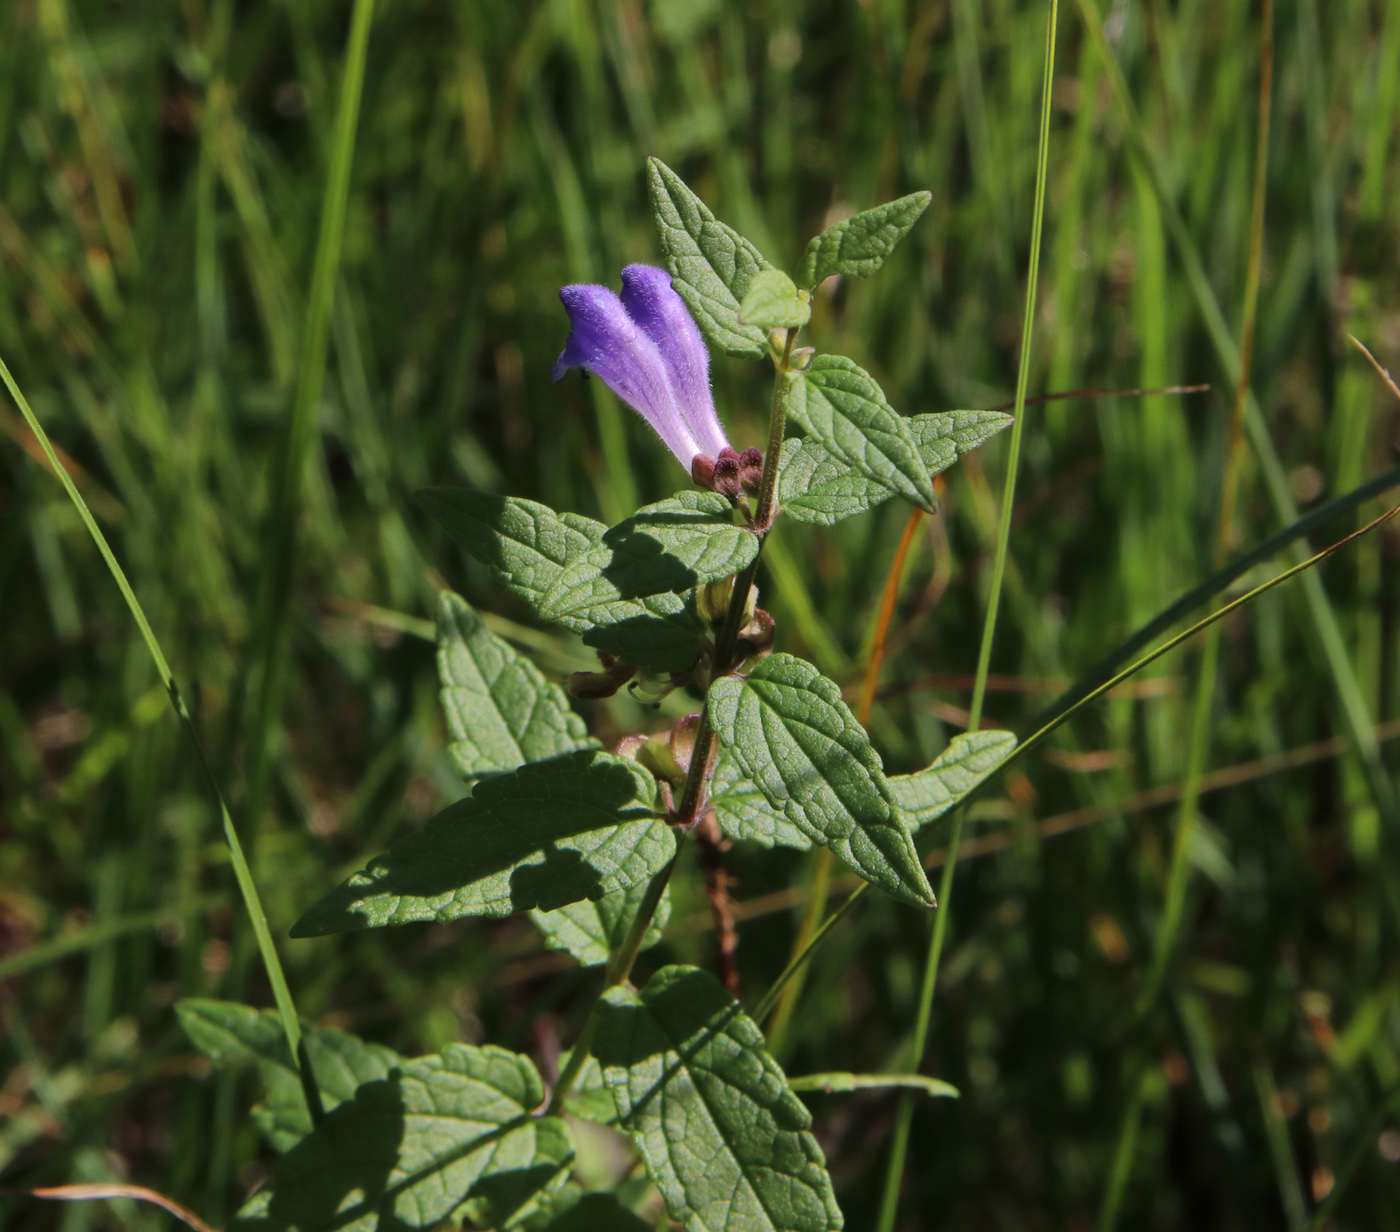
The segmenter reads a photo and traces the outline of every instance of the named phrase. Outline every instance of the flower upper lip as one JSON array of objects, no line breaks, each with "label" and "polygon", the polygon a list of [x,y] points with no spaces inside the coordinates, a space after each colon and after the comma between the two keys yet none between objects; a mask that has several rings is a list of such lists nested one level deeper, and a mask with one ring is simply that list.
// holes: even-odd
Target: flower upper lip
[{"label": "flower upper lip", "polygon": [[635,263],[622,270],[622,296],[603,286],[587,284],[566,285],[559,293],[573,328],[565,347],[550,372],[556,381],[575,366],[594,373],[624,402],[641,415],[689,472],[697,455],[714,459],[730,446],[716,415],[709,379],[709,355],[699,331],[665,269]]}]

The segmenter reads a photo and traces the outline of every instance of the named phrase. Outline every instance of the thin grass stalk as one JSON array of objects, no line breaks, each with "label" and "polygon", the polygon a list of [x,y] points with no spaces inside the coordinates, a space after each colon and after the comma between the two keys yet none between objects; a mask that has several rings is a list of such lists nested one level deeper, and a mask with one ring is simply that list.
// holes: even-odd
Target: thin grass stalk
[{"label": "thin grass stalk", "polygon": [[[1036,747],[1057,728],[1080,710],[1209,627],[1267,592],[1307,571],[1400,515],[1398,503],[1367,524],[1303,561],[1287,569],[1198,621],[1080,697],[1070,706],[1055,713],[1026,739],[1020,742],[983,782],[992,782],[1016,760]],[[760,1023],[776,1004],[781,989],[812,955],[836,923],[871,885],[864,881],[823,924],[805,951],[792,959],[756,1007],[752,1018]],[[951,842],[945,850],[945,870],[953,855]],[[962,803],[963,808],[971,798],[970,794]]]},{"label": "thin grass stalk", "polygon": [[[1198,251],[1150,145],[1120,67],[1104,35],[1102,19],[1093,0],[1077,0],[1089,37],[1104,65],[1127,130],[1131,149],[1141,162],[1178,251],[1201,317],[1219,360],[1232,384],[1240,378],[1241,354],[1223,314]],[[1400,799],[1371,734],[1374,727],[1333,608],[1319,578],[1306,577],[1303,590],[1310,626],[1325,660],[1340,711],[1363,764],[1370,793],[1392,837],[1400,834]],[[1252,391],[1246,398],[1245,430],[1278,520],[1286,526],[1299,520],[1287,474]],[[1392,897],[1399,893],[1392,885]]]},{"label": "thin grass stalk", "polygon": [[[970,708],[968,731],[976,732],[980,722],[1007,563],[1028,385],[1044,215],[1058,11],[1058,0],[1050,0],[1046,36],[1035,193],[1027,287],[1013,420],[991,584]],[[910,1070],[917,1073],[924,1058],[937,974],[946,937],[958,851],[966,809],[955,810],[938,896],[939,904],[928,949],[916,1017]],[[900,1099],[878,1223],[879,1232],[891,1232],[895,1221],[914,1104],[909,1092]]]},{"label": "thin grass stalk", "polygon": [[355,0],[347,48],[344,76],[336,116],[331,160],[323,197],[319,233],[301,342],[302,346],[292,409],[282,447],[272,504],[264,534],[269,562],[258,605],[260,679],[258,698],[249,740],[248,815],[253,841],[265,800],[271,760],[271,733],[280,711],[286,671],[289,601],[297,549],[302,490],[317,431],[319,403],[324,382],[332,311],[342,251],[351,173],[374,0]]},{"label": "thin grass stalk", "polygon": [[[899,541],[886,581],[855,716],[862,727],[868,726],[874,703],[888,638],[908,555],[922,520],[922,511],[915,507],[911,512]],[[829,848],[820,846],[813,855],[811,893],[792,950],[794,958],[803,952],[810,943],[826,910],[834,858]],[[805,967],[797,971],[784,990],[767,1037],[769,1052],[780,1056],[786,1041],[791,1019],[805,981]]]},{"label": "thin grass stalk", "polygon": [[1253,1078],[1281,1202],[1289,1232],[1306,1232],[1309,1223],[1306,1200],[1284,1117],[1280,1105],[1279,1095],[1272,1068],[1264,1055],[1257,1053],[1252,1062]]},{"label": "thin grass stalk", "polygon": [[[1212,566],[1217,570],[1229,559],[1243,453],[1245,417],[1257,315],[1266,198],[1273,67],[1273,0],[1263,0],[1259,92],[1250,236],[1241,325],[1240,366],[1235,387],[1229,435],[1229,448]],[[1144,1009],[1157,995],[1180,932],[1190,874],[1190,852],[1198,828],[1200,787],[1210,742],[1212,704],[1217,686],[1220,643],[1223,626],[1216,623],[1206,634],[1194,700],[1184,791],[1178,813],[1171,863],[1161,923],[1157,931],[1152,967],[1138,1009]]]},{"label": "thin grass stalk", "polygon": [[1139,1074],[1132,1085],[1132,1091],[1117,1134],[1117,1141],[1097,1224],[1098,1232],[1114,1232],[1132,1169],[1147,1091],[1148,1074],[1144,1071]]},{"label": "thin grass stalk", "polygon": [[301,1072],[303,1085],[314,1119],[320,1116],[319,1092],[309,1071],[296,1010],[255,883],[221,789],[165,655],[124,572],[77,487],[60,460],[48,436],[4,362],[0,358],[0,378],[10,392],[31,432],[41,445],[51,470],[58,477],[117,585],[133,617],[177,717],[191,740],[207,787],[218,810],[234,873],[255,937],[293,1059]]}]

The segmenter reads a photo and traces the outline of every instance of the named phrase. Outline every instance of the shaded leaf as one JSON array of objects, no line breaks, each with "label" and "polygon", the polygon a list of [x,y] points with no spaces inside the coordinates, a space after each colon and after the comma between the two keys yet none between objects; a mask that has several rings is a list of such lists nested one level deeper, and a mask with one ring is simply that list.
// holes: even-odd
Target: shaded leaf
[{"label": "shaded leaf", "polygon": [[796,286],[788,275],[777,269],[768,269],[760,272],[753,278],[740,306],[740,318],[745,324],[756,326],[766,331],[778,328],[793,329],[802,327],[810,320],[811,310],[809,301],[800,295]]},{"label": "shaded leaf", "polygon": [[648,179],[652,208],[666,264],[673,277],[673,284],[708,340],[727,353],[738,358],[762,358],[767,352],[767,335],[763,329],[740,320],[740,305],[755,275],[772,266],[751,243],[718,219],[669,167],[655,158],[648,158]]},{"label": "shaded leaf", "polygon": [[[286,1152],[313,1128],[297,1070],[291,1057],[279,1014],[273,1010],[259,1010],[238,1003],[190,997],[177,1005],[176,1010],[181,1026],[194,1045],[219,1066],[247,1060],[257,1062],[265,1087],[265,1097],[252,1111],[254,1122],[277,1152]],[[303,1040],[326,1112],[353,1097],[360,1084],[384,1078],[403,1064],[403,1059],[389,1048],[367,1042],[345,1031],[303,1025]]]},{"label": "shaded leaf", "polygon": [[[648,883],[640,882],[625,889],[605,896],[595,901],[581,901],[549,911],[532,910],[531,916],[550,948],[570,954],[584,966],[603,965],[621,945],[646,892]],[[643,948],[648,948],[659,941],[670,916],[671,906],[669,884],[661,898],[643,941]]]},{"label": "shaded leaf", "polygon": [[562,690],[545,679],[531,661],[490,630],[466,601],[451,592],[441,593],[437,626],[437,657],[442,706],[452,739],[447,748],[457,770],[467,781],[569,752],[598,747]]},{"label": "shaded leaf", "polygon": [[449,1045],[441,1054],[404,1063],[391,1077],[361,1085],[354,1098],[340,1105],[275,1165],[270,1183],[242,1213],[232,1227],[249,1232],[330,1232],[391,1232],[432,1227],[463,1206],[497,1226],[528,1209],[545,1191],[564,1182],[574,1150],[562,1119],[530,1115],[544,1098],[543,1084],[529,1059],[499,1048]]},{"label": "shaded leaf", "polygon": [[538,610],[547,619],[560,623],[579,617],[597,624],[594,613],[621,600],[643,598],[691,589],[696,585],[731,577],[749,564],[758,553],[759,539],[750,529],[736,525],[732,507],[726,498],[714,492],[688,491],[645,507],[618,525],[603,531],[597,544],[564,566],[540,602]]},{"label": "shaded leaf", "polygon": [[804,286],[812,288],[831,275],[865,277],[875,273],[932,201],[931,192],[920,191],[864,211],[833,225],[811,240],[804,255],[801,277]]},{"label": "shaded leaf", "polygon": [[691,1232],[764,1232],[823,1232],[843,1226],[819,1146],[810,1133],[810,1116],[788,1087],[782,1070],[766,1051],[762,1033],[711,974],[692,967],[674,966],[658,970],[641,993],[621,986],[610,991],[603,1000],[595,1050],[616,1103],[621,1126],[638,1146],[671,1214]]},{"label": "shaded leaf", "polygon": [[[682,670],[694,664],[705,633],[691,602],[673,593],[660,593],[640,598],[594,596],[592,603],[578,610],[571,606],[568,585],[560,583],[566,568],[601,550],[607,528],[601,523],[576,514],[560,513],[536,502],[463,488],[435,488],[416,494],[422,505],[466,551],[488,568],[494,578],[545,617],[582,636],[587,645],[616,654],[626,651],[626,662],[660,671]],[[624,538],[634,552],[641,542]]]},{"label": "shaded leaf", "polygon": [[424,920],[445,921],[473,915],[502,916],[536,907],[547,910],[586,898],[597,898],[651,878],[665,866],[675,850],[674,834],[654,812],[655,780],[634,761],[596,751],[584,751],[533,764],[481,781],[472,796],[452,805],[323,898],[296,923],[291,935],[300,937]]},{"label": "shaded leaf", "polygon": [[768,804],[812,841],[825,845],[868,880],[903,901],[931,908],[935,901],[907,827],[893,799],[879,759],[866,734],[842,699],[839,687],[807,661],[779,652],[761,661],[746,678],[731,676],[714,681],[709,692],[710,716],[721,743],[742,773],[759,788]]},{"label": "shaded leaf", "polygon": [[584,1193],[546,1225],[546,1232],[649,1232],[651,1226],[622,1204],[613,1193]]},{"label": "shaded leaf", "polygon": [[942,1080],[915,1074],[859,1074],[836,1072],[788,1078],[791,1090],[798,1092],[846,1093],[874,1089],[902,1088],[919,1091],[931,1097],[959,1098],[960,1094],[957,1088]]},{"label": "shaded leaf", "polygon": [[[779,502],[783,512],[800,523],[829,525],[870,510],[895,495],[888,487],[875,481],[836,458],[815,439],[784,441],[779,483]],[[916,415],[906,420],[930,477],[951,467],[960,455],[975,449],[1012,422],[1012,417],[998,411],[956,411]]]},{"label": "shaded leaf", "polygon": [[997,770],[1016,745],[1016,737],[1008,731],[988,730],[957,735],[930,766],[913,774],[890,778],[889,785],[895,800],[903,811],[912,833],[940,817]]},{"label": "shaded leaf", "polygon": [[931,479],[907,420],[890,406],[873,378],[847,357],[818,354],[794,379],[788,405],[789,416],[837,460],[859,474],[931,512],[936,506]]}]

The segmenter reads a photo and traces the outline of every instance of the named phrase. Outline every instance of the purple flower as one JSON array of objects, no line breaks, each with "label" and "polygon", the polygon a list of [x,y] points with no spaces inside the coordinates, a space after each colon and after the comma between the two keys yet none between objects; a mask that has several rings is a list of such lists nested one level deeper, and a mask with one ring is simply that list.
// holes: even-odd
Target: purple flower
[{"label": "purple flower", "polygon": [[704,341],[666,270],[636,263],[622,270],[622,296],[598,285],[569,285],[559,292],[573,328],[562,353],[550,372],[556,382],[571,368],[582,368],[597,375],[619,398],[642,416],[686,469],[694,474],[697,457],[706,459],[700,472],[713,474],[713,464],[723,454],[733,454],[716,415],[708,375],[709,356]]}]

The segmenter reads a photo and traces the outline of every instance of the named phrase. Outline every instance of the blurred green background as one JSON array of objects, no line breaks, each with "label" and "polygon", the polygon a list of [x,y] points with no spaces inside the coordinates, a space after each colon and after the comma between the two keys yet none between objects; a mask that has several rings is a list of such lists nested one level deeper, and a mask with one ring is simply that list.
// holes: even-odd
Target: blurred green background
[{"label": "blurred green background", "polygon": [[[457,588],[558,676],[590,663],[577,640],[542,629],[440,535],[411,499],[427,483],[470,483],[613,521],[684,483],[671,458],[597,382],[548,380],[567,328],[556,290],[660,257],[645,201],[644,157],[660,155],[771,258],[792,268],[808,236],[842,214],[923,187],[934,204],[879,277],[820,293],[808,340],[866,365],[906,413],[1009,402],[1023,310],[1045,14],[1040,0],[528,0],[380,0],[371,34],[340,279],[292,576],[284,703],[261,719],[259,588],[288,526],[268,524],[276,462],[290,413],[350,8],[323,0],[11,0],[0,8],[0,352],[61,448],[149,613],[216,763],[278,935],[335,880],[460,793],[444,755],[429,622],[440,586]],[[1181,954],[1156,1010],[1136,1018],[1167,873],[1198,657],[1188,647],[1085,713],[975,805],[926,1067],[964,1092],[916,1112],[901,1227],[964,1228],[1400,1228],[1400,968],[1387,831],[1338,712],[1337,686],[1296,583],[1229,619]],[[0,1186],[126,1179],[158,1187],[220,1224],[268,1167],[247,1117],[253,1075],[211,1075],[178,1032],[171,1005],[195,993],[270,1004],[202,779],[109,574],[7,398],[0,432]],[[1106,38],[1142,119],[1134,128],[1072,2],[1063,6],[1032,391],[1210,381],[1201,397],[1075,400],[1030,408],[988,719],[1020,730],[1061,688],[1210,569],[1233,385],[1203,308],[1211,292],[1236,333],[1243,299],[1259,68],[1259,4],[1237,0],[1100,0]],[[1253,381],[1294,501],[1305,510],[1397,464],[1400,407],[1346,336],[1400,369],[1400,5],[1382,0],[1279,0],[1264,262]],[[571,1042],[597,977],[544,950],[528,920],[512,918],[283,944],[301,1012],[415,1053],[455,1040],[498,1042],[548,1059]],[[1006,453],[1001,438],[956,470],[909,563],[872,732],[891,772],[924,766],[965,720]],[[819,955],[781,1058],[792,1073],[904,1067],[929,921],[871,895]],[[781,525],[759,578],[784,647],[855,688],[906,509],[896,502],[830,531]],[[1400,534],[1387,528],[1327,564],[1321,575],[1392,777],[1400,761]],[[810,865],[794,852],[730,852],[740,913],[739,964],[750,1005],[786,961]],[[849,1227],[872,1223],[896,1100],[871,1094],[810,1099]],[[0,1197],[7,1229],[156,1229],[168,1218],[127,1204],[58,1206]],[[722,356],[713,363],[718,404],[735,445],[762,444],[768,373]],[[679,878],[670,940],[642,962],[715,960],[711,919],[694,870]],[[673,696],[660,716],[626,700],[583,708],[604,739],[658,726],[695,703]],[[1251,454],[1244,473],[1236,546],[1244,549],[1281,525]],[[265,742],[269,775],[249,806],[250,756]],[[1320,532],[1325,543],[1380,510],[1375,500]],[[584,1163],[595,1185],[619,1165],[601,1146]],[[1133,142],[1144,142],[1166,192],[1158,193]],[[1186,277],[1189,248],[1209,285]]]}]

